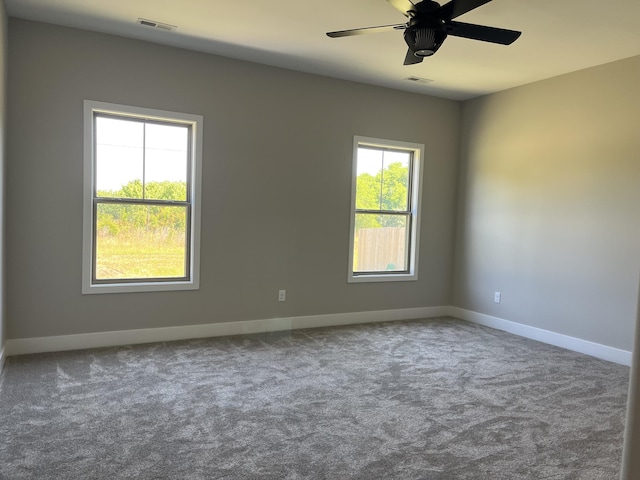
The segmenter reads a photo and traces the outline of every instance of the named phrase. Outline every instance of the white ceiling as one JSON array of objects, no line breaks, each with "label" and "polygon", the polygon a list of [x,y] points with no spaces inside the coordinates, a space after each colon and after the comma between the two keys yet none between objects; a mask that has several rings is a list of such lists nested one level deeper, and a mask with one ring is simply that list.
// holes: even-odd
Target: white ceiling
[{"label": "white ceiling", "polygon": [[[462,16],[456,20],[523,31],[522,36],[510,47],[449,36],[437,53],[419,65],[402,66],[407,48],[400,31],[334,39],[328,38],[324,32],[405,22],[405,17],[384,0],[325,0],[321,2],[305,0],[107,0],[4,0],[10,16],[108,33],[302,71],[404,90],[462,100],[628,57],[640,55],[640,0],[495,0]],[[144,27],[136,23],[139,17],[177,26],[173,32]],[[406,80],[410,75],[433,80],[425,84],[416,84]]]}]

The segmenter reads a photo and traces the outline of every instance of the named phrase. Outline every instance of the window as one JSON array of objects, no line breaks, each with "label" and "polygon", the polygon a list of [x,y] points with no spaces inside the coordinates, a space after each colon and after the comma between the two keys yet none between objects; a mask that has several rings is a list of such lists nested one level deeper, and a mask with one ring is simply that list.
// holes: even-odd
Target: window
[{"label": "window", "polygon": [[202,145],[202,116],[89,101],[84,101],[84,128],[85,146],[83,250],[83,293],[108,293],[141,291],[197,289],[199,285],[200,180]]},{"label": "window", "polygon": [[348,282],[408,281],[417,279],[419,222],[419,213],[421,194],[421,179],[420,168],[425,146],[417,144],[355,136],[354,141],[349,267]]}]

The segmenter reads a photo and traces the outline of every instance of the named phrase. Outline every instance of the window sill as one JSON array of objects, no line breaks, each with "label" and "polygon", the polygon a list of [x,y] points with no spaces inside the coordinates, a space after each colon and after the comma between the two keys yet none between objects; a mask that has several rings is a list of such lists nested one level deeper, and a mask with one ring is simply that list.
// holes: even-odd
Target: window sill
[{"label": "window sill", "polygon": [[417,281],[418,277],[416,273],[411,274],[379,274],[359,275],[355,276],[351,273],[348,278],[348,283],[363,283],[386,282],[390,282]]},{"label": "window sill", "polygon": [[96,284],[83,286],[82,294],[98,294],[121,293],[153,292],[166,291],[199,290],[198,282],[190,281],[177,281],[175,282],[161,282],[163,283],[153,282],[123,283],[105,284]]}]

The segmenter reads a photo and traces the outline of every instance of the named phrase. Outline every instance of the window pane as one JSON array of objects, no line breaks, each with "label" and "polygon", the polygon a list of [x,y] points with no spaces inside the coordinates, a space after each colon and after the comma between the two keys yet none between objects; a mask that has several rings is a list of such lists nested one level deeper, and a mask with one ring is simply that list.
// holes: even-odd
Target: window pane
[{"label": "window pane", "polygon": [[98,197],[115,197],[142,198],[143,158],[143,123],[134,121],[101,117],[96,117],[96,188]]},{"label": "window pane", "polygon": [[383,160],[382,183],[382,195],[381,202],[382,210],[397,211],[409,211],[408,195],[410,152],[385,151]]},{"label": "window pane", "polygon": [[408,253],[408,225],[409,215],[356,214],[354,238],[354,257],[353,272],[374,272],[407,271],[408,267],[407,261]]},{"label": "window pane", "polygon": [[154,199],[187,201],[187,172],[189,128],[185,126],[146,124],[145,143],[145,198]]},{"label": "window pane", "polygon": [[383,151],[366,148],[358,148],[356,164],[357,175],[356,184],[356,209],[379,210],[381,206],[382,176],[383,160]]},{"label": "window pane", "polygon": [[187,207],[179,206],[129,205],[101,203],[97,205],[96,232],[96,264],[95,275],[97,280],[118,279],[173,278],[183,278],[187,275],[186,268],[187,249],[186,242]]}]

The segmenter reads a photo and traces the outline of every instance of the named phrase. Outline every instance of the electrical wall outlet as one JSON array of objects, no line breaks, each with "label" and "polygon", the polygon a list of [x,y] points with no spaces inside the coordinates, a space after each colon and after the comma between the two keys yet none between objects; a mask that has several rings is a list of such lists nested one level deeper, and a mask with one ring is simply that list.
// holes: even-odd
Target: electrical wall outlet
[{"label": "electrical wall outlet", "polygon": [[501,304],[501,292],[494,292],[494,302],[499,304],[500,302]]},{"label": "electrical wall outlet", "polygon": [[286,290],[279,290],[278,295],[278,301],[280,302],[284,302],[286,299]]}]

